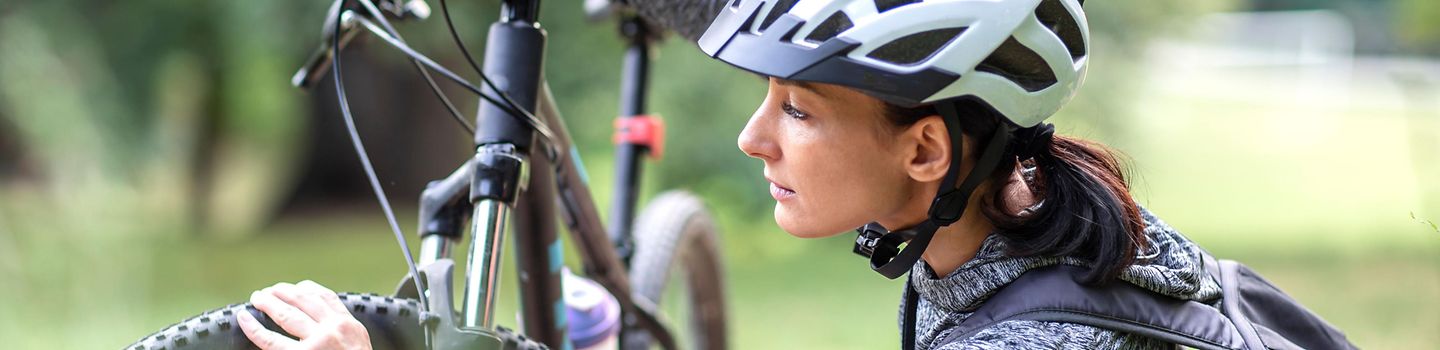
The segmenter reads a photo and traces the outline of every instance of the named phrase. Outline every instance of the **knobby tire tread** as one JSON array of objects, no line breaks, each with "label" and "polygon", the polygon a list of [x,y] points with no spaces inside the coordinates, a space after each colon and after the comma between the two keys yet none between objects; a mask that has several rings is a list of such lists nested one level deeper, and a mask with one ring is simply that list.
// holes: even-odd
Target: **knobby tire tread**
[{"label": "knobby tire tread", "polygon": [[[683,282],[688,286],[692,303],[691,320],[670,320],[675,321],[687,321],[696,329],[682,329],[672,326],[671,333],[688,333],[694,344],[677,344],[683,349],[697,349],[710,350],[726,348],[726,309],[724,300],[723,267],[720,260],[718,231],[713,220],[698,197],[683,191],[671,191],[655,196],[636,219],[634,235],[636,252],[631,261],[630,276],[633,292],[659,305],[667,287]],[[650,349],[646,334],[627,334],[624,349]],[[683,281],[670,281],[672,269],[681,269]]]},{"label": "knobby tire tread", "polygon": [[[249,312],[268,329],[290,336],[262,312],[248,303],[237,303],[204,312],[166,327],[124,348],[128,350],[183,350],[193,349],[250,350],[259,349],[244,335],[236,319],[239,312]],[[419,322],[420,311],[419,302],[413,299],[392,297],[373,294],[339,293],[340,298],[352,315],[364,325],[370,337],[373,350],[406,350],[425,349],[424,331]],[[503,340],[502,350],[544,350],[545,346],[503,327],[497,327],[493,332]]]}]

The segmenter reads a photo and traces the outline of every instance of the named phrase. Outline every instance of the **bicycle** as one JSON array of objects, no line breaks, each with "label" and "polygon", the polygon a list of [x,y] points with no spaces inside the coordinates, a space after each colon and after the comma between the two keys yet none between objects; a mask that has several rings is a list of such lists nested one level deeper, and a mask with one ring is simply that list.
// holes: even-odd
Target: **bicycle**
[{"label": "bicycle", "polygon": [[[539,25],[539,0],[501,0],[500,18],[491,25],[482,68],[470,55],[455,29],[444,0],[440,1],[445,20],[458,47],[485,84],[479,88],[408,46],[388,20],[425,19],[431,11],[424,0],[336,0],[329,10],[322,35],[326,41],[291,81],[301,88],[315,85],[329,68],[337,88],[338,98],[353,144],[409,266],[394,296],[342,293],[340,298],[369,331],[374,349],[522,349],[569,348],[561,289],[561,249],[555,227],[556,207],[580,253],[584,274],[605,288],[620,303],[623,325],[619,336],[624,349],[677,348],[681,339],[694,349],[726,348],[723,283],[715,225],[697,197],[677,190],[658,195],[637,217],[635,210],[643,156],[659,151],[659,121],[643,115],[650,46],[658,37],[653,26],[614,3],[586,3],[589,14],[617,13],[627,47],[622,73],[620,116],[617,120],[617,184],[609,229],[601,223],[576,152],[541,71],[546,33]],[[345,96],[340,59],[345,46],[364,30],[406,54],[456,121],[475,135],[476,154],[444,179],[430,182],[420,197],[419,263],[412,256],[357,134]],[[125,349],[254,349],[235,323],[238,312],[249,312],[272,330],[281,331],[270,319],[246,302],[215,309],[173,324],[132,344]],[[514,219],[523,335],[493,324],[493,313],[506,225]],[[432,70],[481,97],[475,128],[466,122],[433,80]],[[686,289],[684,305],[692,305],[683,332],[673,332],[656,305],[673,286]],[[454,261],[449,256],[463,237],[467,216],[472,235],[459,310],[453,304]]]}]

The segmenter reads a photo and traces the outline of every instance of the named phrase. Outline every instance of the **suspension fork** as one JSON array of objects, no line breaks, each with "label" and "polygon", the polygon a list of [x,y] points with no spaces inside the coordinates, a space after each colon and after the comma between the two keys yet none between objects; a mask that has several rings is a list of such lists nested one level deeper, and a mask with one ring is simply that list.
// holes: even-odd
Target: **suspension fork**
[{"label": "suspension fork", "polygon": [[[466,284],[467,298],[478,301],[461,305],[464,318],[455,323],[463,326],[488,328],[496,292],[506,222],[513,219],[518,234],[515,240],[520,278],[526,335],[540,341],[543,337],[564,340],[563,328],[554,321],[563,320],[556,315],[563,307],[558,273],[562,256],[554,225],[554,198],[552,175],[543,171],[527,177],[522,161],[518,184],[530,183],[519,191],[521,198],[512,211],[499,200],[482,199],[477,207],[470,202],[473,175],[477,169],[484,171],[512,168],[517,160],[503,147],[486,147],[473,159],[467,162],[444,179],[431,182],[422,194],[420,202],[420,229],[421,243],[419,263],[423,270],[438,262],[449,261],[454,247],[461,239],[467,219],[474,218],[471,230],[475,235],[470,247]],[[547,159],[537,156],[533,165],[542,169],[549,168]],[[414,293],[410,283],[402,281],[399,293]],[[450,295],[448,289],[444,293],[428,295],[433,297]],[[453,264],[444,263],[447,272]],[[501,174],[500,178],[515,177]],[[439,285],[449,286],[448,281]]]},{"label": "suspension fork", "polygon": [[[521,187],[515,187],[529,182],[525,160],[517,154],[515,148],[508,144],[491,144],[479,148],[475,157],[443,179],[431,182],[422,194],[420,204],[420,225],[421,245],[418,264],[423,267],[450,257],[453,247],[460,239],[466,216],[472,218],[470,231],[474,233],[468,255],[461,325],[473,328],[490,328],[493,324],[493,309],[500,273],[499,269],[506,225],[511,217],[511,211],[521,193],[530,194]],[[521,228],[520,232],[530,233],[534,231]],[[522,253],[534,250],[518,248]],[[524,203],[536,202],[528,199]],[[524,256],[537,254],[520,254]]]},{"label": "suspension fork", "polygon": [[[472,205],[472,239],[461,308],[462,326],[468,328],[492,328],[505,232],[509,219],[515,218],[517,260],[520,269],[521,297],[525,333],[533,339],[559,348],[566,344],[566,323],[560,285],[560,247],[554,227],[554,187],[548,159],[544,156],[527,157],[545,154],[542,147],[532,147],[536,131],[517,115],[508,112],[505,107],[482,101],[477,117],[476,154],[472,162],[472,175],[469,200]],[[545,34],[538,24],[539,0],[506,0],[502,2],[501,18],[490,27],[485,50],[484,73],[495,81],[494,87],[510,97],[519,109],[534,112],[539,98],[545,39]],[[542,169],[531,178],[529,168],[538,165]],[[488,93],[500,95],[487,86]]]},{"label": "suspension fork", "polygon": [[[599,220],[583,175],[583,168],[570,160],[553,165],[543,157],[530,157],[534,131],[500,107],[482,101],[478,121],[476,157],[434,187],[435,196],[459,194],[442,188],[453,188],[465,178],[469,179],[468,207],[456,202],[447,206],[472,212],[471,229],[474,233],[469,256],[460,326],[468,328],[491,328],[506,224],[514,211],[518,233],[517,245],[526,335],[554,347],[565,343],[565,323],[558,276],[560,251],[554,228],[555,199],[564,204],[563,218],[578,243],[587,274],[614,293],[627,313],[637,315],[640,328],[647,329],[663,348],[674,349],[674,340],[656,318],[655,306],[631,297],[624,267]],[[570,149],[569,137],[539,73],[545,33],[524,14],[533,15],[537,9],[507,1],[502,11],[507,16],[492,26],[486,49],[485,70],[522,108],[534,106],[544,123],[556,127],[555,141],[561,149]],[[459,235],[427,234],[422,237],[421,261],[426,265],[446,258]],[[463,227],[463,217],[455,218],[457,209],[429,211],[443,215],[428,215],[422,199],[422,233],[429,225]],[[631,97],[644,90],[642,76],[627,92]],[[527,168],[538,165],[542,170],[532,174]],[[636,111],[644,107],[626,108]]]}]

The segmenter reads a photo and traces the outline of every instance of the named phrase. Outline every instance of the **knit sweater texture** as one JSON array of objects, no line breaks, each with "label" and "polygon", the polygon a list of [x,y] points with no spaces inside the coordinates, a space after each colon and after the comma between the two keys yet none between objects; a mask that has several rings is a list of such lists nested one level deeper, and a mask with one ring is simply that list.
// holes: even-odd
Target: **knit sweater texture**
[{"label": "knit sweater texture", "polygon": [[[1031,269],[1059,264],[1089,266],[1084,260],[1068,257],[1013,257],[1006,254],[1006,245],[1000,236],[991,234],[982,244],[974,258],[943,278],[938,278],[924,261],[917,262],[910,274],[910,281],[920,296],[916,317],[916,350],[1063,349],[1176,349],[1175,345],[1135,334],[1119,332],[1073,323],[1030,321],[1005,321],[986,328],[968,338],[955,340],[945,344],[934,344],[938,340],[945,339],[957,324],[964,320],[997,291]],[[1198,301],[1213,305],[1220,295],[1219,285],[1204,269],[1199,247],[1148,211],[1142,208],[1148,245],[1139,255],[1135,264],[1124,269],[1115,283],[1128,283],[1177,299]],[[904,302],[902,293],[900,317],[903,332]]]}]

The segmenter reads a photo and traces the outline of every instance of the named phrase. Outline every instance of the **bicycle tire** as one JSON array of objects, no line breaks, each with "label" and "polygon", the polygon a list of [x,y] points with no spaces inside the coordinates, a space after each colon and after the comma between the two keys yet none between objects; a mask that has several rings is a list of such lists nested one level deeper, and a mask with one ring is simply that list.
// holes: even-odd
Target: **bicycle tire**
[{"label": "bicycle tire", "polygon": [[[236,318],[239,312],[248,312],[267,328],[289,336],[265,314],[248,303],[238,303],[208,311],[168,326],[124,348],[128,350],[173,350],[192,349],[249,350],[258,349],[243,333]],[[424,329],[419,324],[420,310],[418,301],[406,298],[397,298],[371,294],[339,293],[340,298],[352,315],[364,325],[369,335],[373,350],[395,350],[425,349]],[[544,350],[544,346],[502,327],[497,327],[495,332],[502,340],[502,350]]]},{"label": "bicycle tire", "polygon": [[[673,272],[680,272],[690,299],[683,304],[692,306],[694,310],[689,313],[687,329],[671,328],[677,340],[688,339],[688,343],[677,344],[682,349],[714,350],[727,348],[724,287],[717,228],[702,202],[695,195],[682,191],[669,191],[658,196],[649,203],[636,219],[634,227],[635,254],[631,258],[630,279],[633,292],[659,306],[667,288],[673,288]],[[650,338],[643,331],[631,330],[624,338],[624,349],[650,349]]]}]

